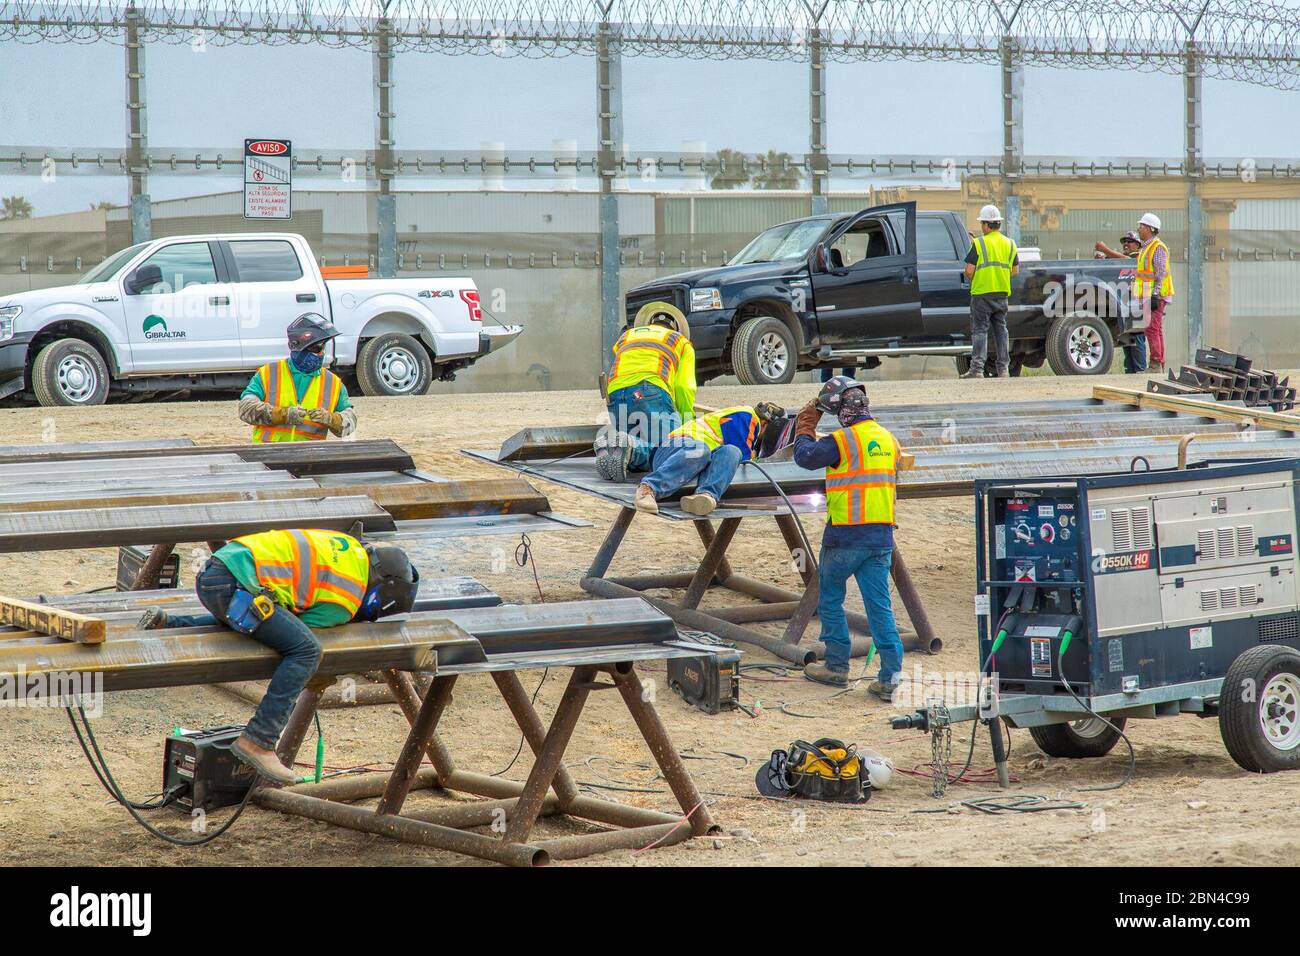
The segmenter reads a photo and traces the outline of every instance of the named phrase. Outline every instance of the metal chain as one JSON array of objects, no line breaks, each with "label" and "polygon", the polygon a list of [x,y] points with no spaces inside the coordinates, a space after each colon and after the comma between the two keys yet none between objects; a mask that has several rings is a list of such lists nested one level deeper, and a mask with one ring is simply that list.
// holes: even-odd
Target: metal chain
[{"label": "metal chain", "polygon": [[932,797],[941,798],[945,795],[950,775],[952,749],[951,716],[945,704],[941,701],[931,701],[927,707],[927,724],[931,736],[932,758],[931,762],[932,780]]}]

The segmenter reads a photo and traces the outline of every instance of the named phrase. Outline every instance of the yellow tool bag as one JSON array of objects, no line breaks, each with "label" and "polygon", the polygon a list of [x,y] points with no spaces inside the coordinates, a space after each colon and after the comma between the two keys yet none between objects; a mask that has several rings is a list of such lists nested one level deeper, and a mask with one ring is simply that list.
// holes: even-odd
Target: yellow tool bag
[{"label": "yellow tool bag", "polygon": [[756,779],[758,790],[764,796],[785,798],[796,797],[832,802],[861,803],[869,799],[871,790],[864,765],[854,745],[832,738],[821,738],[811,743],[795,740],[786,751],[777,750],[759,770]]}]

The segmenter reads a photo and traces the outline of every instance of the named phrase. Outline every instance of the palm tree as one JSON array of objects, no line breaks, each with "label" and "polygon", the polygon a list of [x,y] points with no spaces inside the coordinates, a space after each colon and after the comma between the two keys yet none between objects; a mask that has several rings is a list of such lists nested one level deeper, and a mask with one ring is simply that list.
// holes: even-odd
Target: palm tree
[{"label": "palm tree", "polygon": [[9,196],[0,201],[0,220],[31,219],[33,212],[33,208],[30,202],[22,196]]},{"label": "palm tree", "polygon": [[717,151],[716,158],[719,167],[712,175],[709,182],[710,188],[717,190],[731,189],[746,185],[749,180],[749,173],[743,170],[745,156],[743,152],[725,148]]},{"label": "palm tree", "polygon": [[769,150],[764,158],[766,167],[754,173],[752,183],[755,189],[776,190],[792,190],[798,188],[801,180],[801,171],[797,166],[789,165],[791,158],[789,153]]}]

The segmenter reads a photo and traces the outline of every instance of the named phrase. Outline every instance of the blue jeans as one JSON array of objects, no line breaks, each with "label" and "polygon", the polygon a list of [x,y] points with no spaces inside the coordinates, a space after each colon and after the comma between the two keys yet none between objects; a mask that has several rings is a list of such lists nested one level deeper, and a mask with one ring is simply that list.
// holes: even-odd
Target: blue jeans
[{"label": "blue jeans", "polygon": [[[244,732],[258,745],[268,749],[275,747],[299,695],[317,669],[321,654],[320,645],[312,631],[290,611],[278,605],[270,617],[263,621],[249,637],[281,654],[282,659],[273,675],[263,698]],[[196,578],[196,592],[200,601],[211,613],[207,615],[168,615],[168,627],[187,627],[210,626],[217,623],[228,624],[226,613],[232,598],[242,586],[221,561],[215,557],[209,559]]]},{"label": "blue jeans", "polygon": [[632,453],[628,469],[635,471],[648,471],[656,448],[664,443],[669,433],[681,425],[681,420],[668,393],[657,386],[643,383],[611,392],[607,397],[612,429],[629,435],[632,440]]},{"label": "blue jeans", "polygon": [[891,604],[889,582],[893,548],[828,548],[822,547],[819,560],[819,579],[820,591],[818,610],[821,623],[821,639],[826,645],[825,665],[831,670],[848,672],[851,653],[851,642],[844,607],[849,577],[855,578],[863,598],[873,640],[880,658],[879,681],[888,684],[894,683],[902,668],[903,650]]},{"label": "blue jeans", "polygon": [[1124,356],[1124,372],[1131,373],[1146,372],[1148,364],[1148,348],[1145,334],[1138,334],[1129,345],[1123,346]]},{"label": "blue jeans", "polygon": [[852,366],[847,366],[840,369],[838,373],[831,367],[819,369],[819,378],[822,383],[828,382],[838,374],[853,378],[856,373],[856,367]]},{"label": "blue jeans", "polygon": [[653,455],[654,470],[641,481],[651,488],[657,499],[670,496],[693,481],[697,481],[696,492],[710,494],[716,502],[722,498],[730,484],[741,461],[741,450],[735,446],[723,445],[711,451],[706,443],[693,439],[679,439],[671,447],[659,447]]}]

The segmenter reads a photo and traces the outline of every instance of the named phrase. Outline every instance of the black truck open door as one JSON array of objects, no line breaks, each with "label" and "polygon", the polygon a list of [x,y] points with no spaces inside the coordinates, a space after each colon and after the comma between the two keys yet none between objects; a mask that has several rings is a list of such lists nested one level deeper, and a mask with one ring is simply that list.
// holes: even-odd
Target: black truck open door
[{"label": "black truck open door", "polygon": [[922,330],[916,247],[916,203],[908,202],[875,206],[856,214],[815,246],[809,262],[821,344],[835,350],[858,347],[870,342],[920,334]]}]

